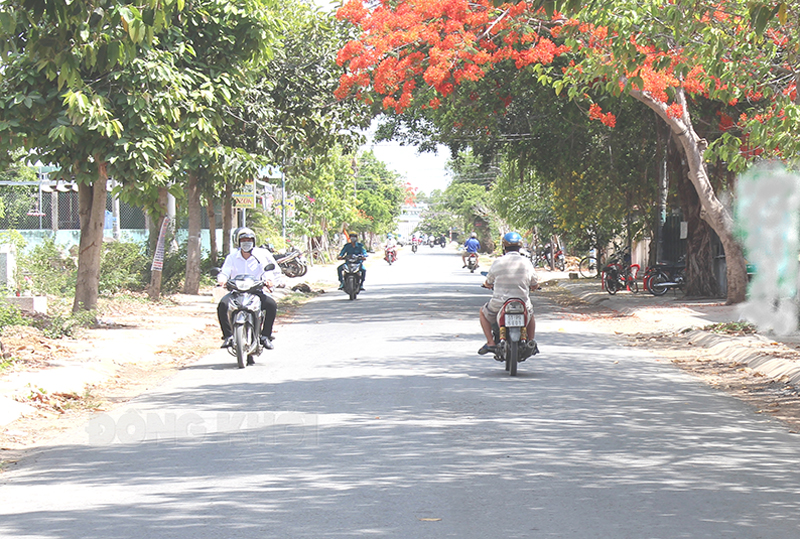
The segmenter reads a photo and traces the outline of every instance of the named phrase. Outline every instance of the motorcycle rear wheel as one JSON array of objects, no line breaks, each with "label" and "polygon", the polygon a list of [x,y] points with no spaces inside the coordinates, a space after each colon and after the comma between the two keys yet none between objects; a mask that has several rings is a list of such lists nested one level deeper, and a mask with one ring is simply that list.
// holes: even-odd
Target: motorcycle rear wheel
[{"label": "motorcycle rear wheel", "polygon": [[507,355],[508,369],[510,376],[517,376],[517,370],[519,359],[519,342],[513,341],[508,343]]},{"label": "motorcycle rear wheel", "polygon": [[239,325],[234,327],[234,342],[237,360],[237,364],[240,369],[245,368],[247,359],[246,342],[247,344],[245,326]]}]

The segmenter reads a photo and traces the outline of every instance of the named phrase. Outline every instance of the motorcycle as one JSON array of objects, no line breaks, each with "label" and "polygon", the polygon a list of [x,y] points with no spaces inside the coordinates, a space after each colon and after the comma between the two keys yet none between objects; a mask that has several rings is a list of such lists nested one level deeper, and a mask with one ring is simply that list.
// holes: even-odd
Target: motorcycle
[{"label": "motorcycle", "polygon": [[361,288],[362,280],[361,265],[363,258],[363,256],[353,254],[346,257],[343,270],[343,291],[349,295],[350,300],[355,300]]},{"label": "motorcycle", "polygon": [[392,248],[389,248],[385,249],[385,256],[384,258],[389,264],[390,265],[397,260],[397,256],[396,249]]},{"label": "motorcycle", "polygon": [[478,260],[479,258],[477,253],[469,253],[467,257],[467,267],[472,274],[479,266]]},{"label": "motorcycle", "polygon": [[418,246],[418,242],[414,241],[412,244],[412,252],[415,253],[417,252]]},{"label": "motorcycle", "polygon": [[304,255],[298,250],[295,249],[284,254],[275,254],[276,261],[284,274],[288,277],[301,277],[307,273],[308,267]]},{"label": "motorcycle", "polygon": [[504,304],[498,313],[497,322],[493,324],[492,329],[496,345],[494,359],[505,363],[505,370],[509,372],[509,376],[516,376],[519,363],[538,353],[538,348],[534,340],[528,340],[527,333],[527,326],[529,319],[529,315],[524,298],[509,298]]},{"label": "motorcycle", "polygon": [[[230,354],[236,357],[239,369],[244,368],[255,356],[260,355],[263,350],[263,346],[260,339],[265,313],[261,310],[261,298],[256,293],[264,289],[265,283],[246,275],[240,275],[229,278],[224,287],[232,294],[227,314],[233,331],[233,346],[227,348]],[[267,272],[275,269],[274,264],[269,264],[264,268]]]},{"label": "motorcycle", "polygon": [[670,289],[682,289],[685,284],[685,259],[683,256],[677,264],[659,263],[653,266],[647,268],[643,279],[643,287],[656,296],[663,296]]}]

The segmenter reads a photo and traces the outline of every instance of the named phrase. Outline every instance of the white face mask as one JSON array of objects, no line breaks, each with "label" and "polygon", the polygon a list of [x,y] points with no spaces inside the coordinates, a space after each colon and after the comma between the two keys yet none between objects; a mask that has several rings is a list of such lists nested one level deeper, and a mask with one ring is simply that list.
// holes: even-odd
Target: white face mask
[{"label": "white face mask", "polygon": [[254,246],[254,242],[250,241],[244,241],[240,243],[240,249],[244,252],[250,252],[253,250]]}]

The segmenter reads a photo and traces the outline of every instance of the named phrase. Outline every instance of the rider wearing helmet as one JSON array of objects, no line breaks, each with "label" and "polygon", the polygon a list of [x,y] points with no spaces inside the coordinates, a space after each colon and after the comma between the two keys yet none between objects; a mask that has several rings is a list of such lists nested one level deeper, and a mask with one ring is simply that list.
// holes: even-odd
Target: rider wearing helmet
[{"label": "rider wearing helmet", "polygon": [[538,278],[532,264],[529,260],[521,255],[519,251],[522,246],[522,238],[517,232],[509,232],[503,236],[502,242],[504,255],[494,261],[486,276],[485,287],[493,289],[493,297],[480,310],[480,323],[487,341],[478,352],[480,355],[495,351],[496,344],[492,332],[492,324],[496,322],[498,313],[507,299],[514,297],[524,299],[528,308],[529,320],[527,328],[527,334],[533,343],[534,351],[539,352],[534,340],[535,330],[535,322],[532,304],[530,300],[530,291],[538,288]]},{"label": "rider wearing helmet", "polygon": [[[273,256],[267,249],[256,247],[256,235],[250,228],[242,227],[235,232],[235,242],[238,247],[227,256],[217,277],[219,287],[224,285],[230,277],[240,275],[249,275],[255,279],[264,281],[266,289],[270,291],[276,286],[284,286],[282,273]],[[261,333],[262,345],[267,349],[273,349],[272,338],[272,331],[277,312],[277,305],[274,299],[262,291],[258,291],[262,308],[266,312]],[[223,297],[218,306],[218,318],[223,336],[222,349],[232,345],[232,329],[227,315],[232,295],[228,294]],[[264,270],[270,264],[274,265],[273,270]],[[248,364],[253,362],[249,359]]]},{"label": "rider wearing helmet", "polygon": [[462,254],[463,269],[467,267],[466,257],[473,253],[477,253],[480,248],[480,243],[477,238],[477,234],[474,232],[472,232],[469,237],[464,244],[465,250]]},{"label": "rider wearing helmet", "polygon": [[[337,258],[340,260],[344,260],[350,255],[356,255],[361,257],[362,261],[367,258],[367,252],[364,246],[358,240],[358,234],[352,231],[349,235],[349,242],[344,245]],[[337,269],[339,284],[339,290],[343,289],[344,283],[343,273],[345,264],[341,264]],[[361,268],[361,284],[360,291],[364,290],[363,284],[366,276],[366,270],[362,263]]]}]

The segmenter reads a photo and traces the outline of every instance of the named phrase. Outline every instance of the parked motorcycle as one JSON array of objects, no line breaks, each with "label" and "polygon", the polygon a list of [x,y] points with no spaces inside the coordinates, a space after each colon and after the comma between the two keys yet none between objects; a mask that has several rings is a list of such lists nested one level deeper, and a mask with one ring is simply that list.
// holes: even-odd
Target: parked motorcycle
[{"label": "parked motorcycle", "polygon": [[479,266],[479,258],[477,253],[469,253],[467,257],[467,267],[472,274]]},{"label": "parked motorcycle", "polygon": [[[228,315],[233,333],[233,346],[227,348],[229,352],[236,357],[239,368],[245,368],[246,364],[263,351],[263,346],[260,339],[265,313],[261,310],[261,298],[256,293],[264,289],[265,283],[246,275],[240,275],[229,278],[224,287],[232,293],[228,311]],[[274,264],[268,264],[264,269],[269,272],[275,268]]]},{"label": "parked motorcycle", "polygon": [[397,256],[396,249],[394,248],[388,248],[386,249],[385,250],[385,255],[384,259],[391,265],[397,260]]},{"label": "parked motorcycle", "polygon": [[306,260],[303,254],[298,250],[295,249],[284,254],[277,254],[275,257],[278,264],[284,274],[288,277],[301,277],[307,273],[308,268]]},{"label": "parked motorcycle", "polygon": [[350,300],[355,300],[361,288],[362,282],[361,264],[364,258],[359,255],[352,254],[347,256],[344,263],[343,274],[343,291],[349,295]]},{"label": "parked motorcycle", "polygon": [[655,266],[647,267],[643,281],[643,287],[656,296],[663,296],[668,290],[677,288],[682,289],[685,284],[685,259],[683,256],[677,264],[663,263],[657,263]]}]

